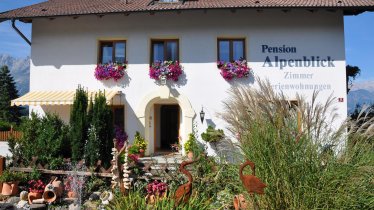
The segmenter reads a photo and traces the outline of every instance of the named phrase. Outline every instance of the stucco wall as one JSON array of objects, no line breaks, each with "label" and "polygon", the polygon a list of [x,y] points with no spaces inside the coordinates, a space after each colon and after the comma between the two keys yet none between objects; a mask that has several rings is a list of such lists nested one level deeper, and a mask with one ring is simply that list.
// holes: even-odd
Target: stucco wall
[{"label": "stucco wall", "polygon": [[[228,97],[227,92],[231,85],[238,84],[255,85],[252,78],[235,82],[226,82],[221,76],[216,66],[217,54],[217,37],[241,37],[246,38],[246,54],[249,65],[253,70],[254,75],[268,79],[279,88],[289,88],[282,91],[293,100],[297,92],[301,93],[310,98],[314,90],[300,90],[290,89],[290,84],[320,84],[330,88],[320,91],[321,99],[325,99],[331,94],[338,98],[342,98],[344,102],[336,103],[341,119],[336,121],[337,125],[346,117],[345,65],[343,17],[340,12],[330,12],[322,10],[312,13],[306,10],[294,10],[286,13],[280,10],[267,10],[260,12],[253,10],[238,10],[234,13],[228,10],[206,11],[187,11],[180,14],[173,12],[157,13],[153,15],[146,13],[132,14],[128,16],[120,14],[100,17],[94,16],[82,16],[77,19],[70,17],[64,17],[51,20],[44,18],[33,20],[31,67],[31,75],[30,90],[68,90],[75,89],[79,83],[89,89],[121,88],[126,98],[126,130],[131,138],[137,130],[143,132],[142,125],[135,113],[144,97],[159,86],[148,76],[150,53],[150,38],[179,38],[180,61],[184,68],[185,77],[179,82],[170,86],[187,97],[196,113],[200,112],[202,105],[206,114],[206,119],[211,119],[220,129],[225,126],[223,121],[217,117],[216,113],[222,110],[222,100]],[[97,81],[93,75],[94,69],[97,62],[98,41],[107,39],[127,39],[127,59],[129,64],[126,78],[117,82],[109,81]],[[286,67],[282,69],[263,64],[268,55],[272,59],[276,56],[287,59],[295,59],[313,56],[318,56],[322,58],[329,56],[334,60],[334,67]],[[296,47],[297,53],[262,53],[262,45]],[[311,79],[285,79],[286,72],[314,74]],[[206,128],[206,122],[202,126],[198,115],[195,119],[199,132]],[[65,108],[61,113],[64,119],[68,119],[69,110]],[[35,108],[39,112],[44,112],[39,108]]]}]

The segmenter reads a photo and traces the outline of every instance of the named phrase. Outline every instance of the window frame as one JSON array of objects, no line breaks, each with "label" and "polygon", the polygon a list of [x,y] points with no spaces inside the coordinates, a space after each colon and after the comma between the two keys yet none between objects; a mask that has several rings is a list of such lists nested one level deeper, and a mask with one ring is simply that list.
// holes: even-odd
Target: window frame
[{"label": "window frame", "polygon": [[103,63],[102,62],[102,58],[103,54],[102,45],[105,43],[112,43],[112,62],[116,61],[115,60],[115,44],[118,43],[125,43],[125,47],[124,52],[125,53],[124,60],[126,63],[127,59],[127,40],[123,39],[120,39],[116,40],[99,40],[98,47],[98,54],[97,63],[100,64],[105,64]]},{"label": "window frame", "polygon": [[217,61],[220,61],[220,41],[228,41],[229,43],[229,62],[233,62],[236,60],[233,60],[233,42],[236,41],[242,41],[243,43],[243,59],[246,60],[246,38],[242,37],[244,38],[217,38]]},{"label": "window frame", "polygon": [[153,47],[155,42],[163,42],[164,46],[164,58],[166,58],[168,53],[167,52],[166,48],[167,50],[166,43],[169,42],[176,42],[177,44],[177,57],[176,61],[180,62],[180,54],[179,39],[151,39],[150,46],[150,64],[151,66],[154,62],[153,57],[154,59],[154,49]]}]

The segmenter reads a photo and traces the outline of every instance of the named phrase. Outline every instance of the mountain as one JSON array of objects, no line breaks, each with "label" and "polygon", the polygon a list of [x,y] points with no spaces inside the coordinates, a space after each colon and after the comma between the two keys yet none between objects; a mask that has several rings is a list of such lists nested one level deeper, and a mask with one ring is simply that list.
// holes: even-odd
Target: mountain
[{"label": "mountain", "polygon": [[353,112],[357,104],[363,105],[364,104],[370,105],[370,104],[374,103],[374,91],[369,90],[365,89],[358,89],[356,90],[351,90],[348,94],[348,113],[349,113]]},{"label": "mountain", "polygon": [[7,65],[16,83],[16,86],[19,92],[20,97],[29,91],[30,77],[30,59],[29,57],[25,58],[15,58],[9,55],[5,54],[0,54],[0,66]]}]

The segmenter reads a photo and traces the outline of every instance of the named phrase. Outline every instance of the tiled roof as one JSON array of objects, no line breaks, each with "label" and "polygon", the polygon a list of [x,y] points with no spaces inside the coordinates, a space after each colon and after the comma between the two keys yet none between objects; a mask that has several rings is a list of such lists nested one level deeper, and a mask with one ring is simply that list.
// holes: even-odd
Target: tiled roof
[{"label": "tiled roof", "polygon": [[353,12],[356,11],[360,12],[369,10],[374,11],[374,0],[186,0],[183,4],[182,0],[176,3],[162,3],[150,0],[126,0],[112,0],[50,0],[45,2],[5,12],[0,14],[0,20],[15,18],[18,19],[24,19],[38,17],[66,16],[73,15],[98,14],[130,12],[155,11],[180,10],[203,9],[241,8],[319,8],[339,8],[344,10]]}]

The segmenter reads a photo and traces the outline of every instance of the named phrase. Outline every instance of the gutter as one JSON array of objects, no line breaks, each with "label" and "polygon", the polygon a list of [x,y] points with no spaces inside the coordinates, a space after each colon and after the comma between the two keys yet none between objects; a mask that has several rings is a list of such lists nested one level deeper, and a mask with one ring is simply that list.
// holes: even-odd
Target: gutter
[{"label": "gutter", "polygon": [[25,40],[31,47],[31,42],[20,30],[16,27],[15,22],[16,21],[13,17],[13,19],[11,19],[12,24],[12,28]]}]

